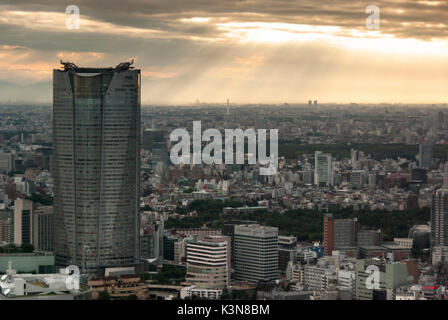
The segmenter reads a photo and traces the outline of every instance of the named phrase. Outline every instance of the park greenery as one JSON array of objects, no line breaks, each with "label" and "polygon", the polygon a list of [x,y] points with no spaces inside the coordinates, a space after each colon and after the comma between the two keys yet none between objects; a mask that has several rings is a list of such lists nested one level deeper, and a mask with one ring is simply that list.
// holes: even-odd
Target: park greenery
[{"label": "park greenery", "polygon": [[53,205],[53,197],[47,195],[43,195],[38,193],[34,193],[30,195],[32,196],[28,196],[27,199],[32,201],[36,203],[36,202],[42,204],[40,205],[49,206]]},{"label": "park greenery", "polygon": [[110,300],[111,298],[109,292],[106,290],[102,290],[104,291],[99,292],[97,300]]},{"label": "park greenery", "polygon": [[181,281],[184,281],[186,273],[186,268],[184,267],[174,266],[165,264],[161,270],[155,274],[153,273],[146,273],[141,276],[141,281],[154,280],[160,284],[171,285],[175,285],[180,284]]},{"label": "park greenery", "polygon": [[[183,215],[179,217],[170,217],[166,223],[166,228],[196,228],[205,225],[212,228],[220,228],[224,225],[225,221],[234,220],[245,220],[256,221],[260,224],[279,228],[279,233],[283,235],[295,235],[299,241],[322,241],[323,233],[323,219],[325,212],[313,210],[289,210],[283,213],[277,212],[262,211],[238,213],[233,213],[223,214],[223,208],[230,206],[239,206],[242,204],[228,201],[212,200],[198,200],[190,203],[186,211],[190,212],[194,210],[197,212],[197,216],[189,216]],[[381,229],[384,241],[392,241],[394,237],[407,237],[410,228],[415,224],[426,224],[430,219],[430,208],[414,209],[410,209],[403,211],[366,211],[368,210],[355,211],[349,208],[330,211],[332,212],[335,218],[357,218],[362,227],[368,229]]]}]

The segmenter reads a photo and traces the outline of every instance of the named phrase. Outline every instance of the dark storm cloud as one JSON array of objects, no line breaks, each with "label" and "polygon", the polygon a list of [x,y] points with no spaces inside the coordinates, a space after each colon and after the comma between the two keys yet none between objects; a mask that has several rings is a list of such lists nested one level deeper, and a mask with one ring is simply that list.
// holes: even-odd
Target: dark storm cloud
[{"label": "dark storm cloud", "polygon": [[[436,59],[430,58],[420,63],[420,57],[406,59],[406,54],[388,56],[366,52],[360,53],[319,40],[308,43],[288,40],[275,44],[275,34],[265,41],[242,42],[227,37],[227,32],[234,31],[225,23],[269,23],[266,28],[283,29],[299,37],[308,31],[295,30],[279,24],[340,27],[328,34],[357,41],[365,35],[366,6],[377,5],[380,9],[381,26],[378,34],[408,39],[415,38],[420,40],[447,39],[448,0],[439,1],[397,0],[364,1],[344,0],[323,1],[317,0],[288,1],[282,0],[105,0],[40,0],[38,5],[35,0],[2,0],[0,6],[0,66],[4,71],[0,76],[0,93],[10,91],[1,81],[20,83],[41,81],[51,88],[51,71],[62,58],[84,65],[111,66],[131,58],[136,58],[136,65],[143,70],[143,98],[152,101],[187,101],[204,100],[225,101],[228,97],[248,102],[278,101],[278,99],[306,100],[314,96],[324,99],[342,100],[347,99],[383,99],[383,95],[410,100],[432,98],[439,100],[446,97],[446,90],[432,84],[436,78],[441,83],[446,83],[447,68],[440,57]],[[66,30],[64,22],[65,7],[74,4],[81,9],[81,30]],[[14,11],[33,13],[46,12],[52,13],[27,24],[11,20],[5,12]],[[19,98],[34,98],[32,91],[20,90]],[[419,89],[430,82],[432,87],[424,92]],[[45,96],[52,96],[50,88]],[[39,87],[34,92],[41,92],[43,88]],[[201,18],[204,20],[188,20],[192,18]]]},{"label": "dark storm cloud", "polygon": [[[37,4],[29,0],[7,0],[2,2],[18,10],[64,12],[67,5],[74,4],[80,7],[82,14],[98,20],[125,26],[168,31],[184,35],[216,36],[220,33],[212,24],[198,27],[188,27],[179,19],[200,16],[244,22],[255,21],[318,25],[338,26],[346,28],[364,29],[365,9],[368,5],[377,5],[381,11],[381,32],[393,34],[398,37],[414,37],[428,40],[432,38],[447,38],[448,1],[387,0],[367,1],[339,0],[327,1],[305,0],[295,1],[273,0],[155,0],[148,1],[138,0],[101,0],[93,1],[89,0],[65,1],[41,1]],[[404,21],[408,25],[401,25]],[[397,13],[401,9],[403,13]]]}]

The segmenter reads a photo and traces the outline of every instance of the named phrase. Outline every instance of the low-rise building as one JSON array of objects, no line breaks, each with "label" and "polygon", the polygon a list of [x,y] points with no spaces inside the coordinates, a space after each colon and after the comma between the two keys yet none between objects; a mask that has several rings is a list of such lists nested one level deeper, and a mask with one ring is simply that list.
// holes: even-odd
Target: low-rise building
[{"label": "low-rise building", "polygon": [[87,285],[79,283],[79,279],[77,280],[64,269],[61,269],[59,273],[55,274],[19,274],[12,268],[12,264],[10,261],[6,274],[1,277],[0,282],[0,300],[5,299],[15,299],[38,300],[44,299],[59,300],[70,300],[91,299],[91,288]]},{"label": "low-rise building", "polygon": [[185,287],[180,290],[180,298],[183,299],[195,297],[212,300],[215,300],[220,298],[222,294],[223,290],[221,289],[216,289],[200,288],[196,286],[187,286],[189,287]]},{"label": "low-rise building", "polygon": [[374,300],[374,293],[380,291],[393,293],[399,287],[405,285],[414,283],[414,279],[412,275],[408,273],[408,269],[407,264],[398,262],[389,263],[384,259],[372,258],[374,259],[361,259],[356,261],[356,298],[359,300]]},{"label": "low-rise building", "polygon": [[448,246],[436,246],[432,248],[432,264],[434,265],[441,262],[448,262]]}]

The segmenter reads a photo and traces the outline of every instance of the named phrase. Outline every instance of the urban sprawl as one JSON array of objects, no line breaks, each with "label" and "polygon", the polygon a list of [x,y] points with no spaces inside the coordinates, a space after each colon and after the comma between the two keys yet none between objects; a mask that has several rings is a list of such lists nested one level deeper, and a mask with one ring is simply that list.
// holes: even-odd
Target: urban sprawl
[{"label": "urban sprawl", "polygon": [[[66,63],[62,69],[54,71],[54,106],[33,105],[11,101],[0,106],[0,299],[40,299],[60,297],[71,299],[166,299],[383,300],[447,300],[448,279],[448,105],[364,104],[329,104],[311,100],[301,104],[287,103],[277,105],[195,102],[185,106],[140,105],[139,71],[124,63],[114,68],[93,69]],[[182,127],[191,132],[193,121],[201,121],[202,129],[278,129],[278,171],[272,175],[260,174],[260,164],[194,164],[191,160],[174,166],[170,159],[170,132]],[[67,286],[67,266],[77,266],[80,286]]]}]

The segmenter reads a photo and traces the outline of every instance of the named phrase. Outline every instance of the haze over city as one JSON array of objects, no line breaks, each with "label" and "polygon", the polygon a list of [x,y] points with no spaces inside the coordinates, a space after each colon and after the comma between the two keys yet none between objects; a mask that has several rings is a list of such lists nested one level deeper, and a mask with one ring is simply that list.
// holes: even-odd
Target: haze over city
[{"label": "haze over city", "polygon": [[[56,1],[4,0],[0,6],[0,101],[47,103],[52,101],[52,69],[58,68],[60,60],[73,62],[81,66],[116,66],[119,62],[135,59],[136,66],[142,70],[142,103],[162,103],[183,104],[201,102],[225,102],[227,98],[236,103],[305,103],[311,99],[326,103],[381,103],[445,103],[448,97],[447,79],[448,35],[446,25],[448,1],[413,1],[391,0],[374,2],[341,0],[328,2],[263,0],[259,1],[159,1],[78,0],[74,4],[80,8],[80,29],[66,29],[66,6],[73,3]],[[372,30],[366,29],[366,7],[373,4],[380,8],[380,28]]]},{"label": "haze over city", "polygon": [[[143,301],[142,314],[200,318],[251,315],[263,319],[285,311],[290,315],[308,305],[314,316],[338,312],[333,308],[317,308],[313,301],[336,300],[346,318],[360,315],[346,304],[350,301],[417,300],[448,301],[448,30],[448,0],[155,0],[40,0],[1,0],[0,13],[0,301],[84,300]],[[17,313],[30,309],[34,318],[36,308],[9,308]],[[114,312],[112,304],[95,310]],[[131,309],[138,316],[135,308],[117,307],[128,314]],[[395,310],[413,312],[409,305]],[[50,307],[48,314],[61,315]]]}]

